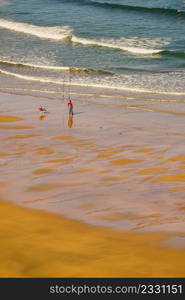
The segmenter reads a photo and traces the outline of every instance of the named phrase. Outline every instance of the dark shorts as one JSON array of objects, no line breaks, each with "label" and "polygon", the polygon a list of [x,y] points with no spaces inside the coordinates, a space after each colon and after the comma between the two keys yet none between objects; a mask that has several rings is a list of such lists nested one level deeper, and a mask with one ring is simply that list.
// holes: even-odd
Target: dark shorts
[{"label": "dark shorts", "polygon": [[72,105],[69,109],[69,114],[72,114],[73,116],[73,109]]}]

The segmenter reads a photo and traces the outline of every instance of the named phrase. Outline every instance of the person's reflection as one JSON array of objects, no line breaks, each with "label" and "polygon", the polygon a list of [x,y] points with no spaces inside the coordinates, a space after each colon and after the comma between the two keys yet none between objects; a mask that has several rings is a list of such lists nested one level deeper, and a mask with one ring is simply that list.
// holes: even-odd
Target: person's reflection
[{"label": "person's reflection", "polygon": [[42,113],[40,113],[39,118],[39,120],[44,120],[46,118],[46,114]]},{"label": "person's reflection", "polygon": [[73,124],[73,115],[71,114],[69,114],[68,123],[68,127],[71,128],[72,128]]}]

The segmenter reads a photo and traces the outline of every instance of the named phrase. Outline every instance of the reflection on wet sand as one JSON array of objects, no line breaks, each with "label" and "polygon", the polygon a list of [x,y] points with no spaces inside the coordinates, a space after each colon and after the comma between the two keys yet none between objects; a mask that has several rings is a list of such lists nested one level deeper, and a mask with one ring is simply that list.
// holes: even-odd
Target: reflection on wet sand
[{"label": "reflection on wet sand", "polygon": [[39,120],[43,120],[46,119],[46,114],[44,113],[40,113],[39,118]]},{"label": "reflection on wet sand", "polygon": [[[63,214],[71,219],[76,219],[95,226],[87,225],[64,219],[60,216],[33,210],[26,210],[8,203],[0,202],[0,230],[1,234],[0,269],[0,276],[98,276],[184,276],[184,252],[183,243],[185,239],[183,223],[185,219],[184,195],[185,169],[184,140],[180,135],[175,137],[164,133],[168,120],[164,121],[165,127],[155,132],[155,126],[142,133],[134,125],[135,119],[129,115],[119,119],[116,112],[107,110],[103,106],[103,111],[87,106],[81,108],[91,111],[74,120],[80,121],[73,131],[69,128],[73,127],[73,116],[69,115],[65,102],[60,111],[52,105],[50,116],[43,114],[34,116],[35,102],[30,97],[26,103],[24,95],[21,103],[19,96],[13,111],[8,110],[2,98],[1,108],[5,115],[0,117],[0,141],[2,148],[0,155],[1,176],[0,191],[7,199],[31,208],[35,208]],[[126,122],[129,124],[123,135],[119,134]],[[65,126],[61,126],[61,113],[64,113]],[[180,131],[182,125],[181,119],[179,127],[173,130]],[[171,243],[165,243],[169,236]],[[112,229],[102,229],[99,225]],[[147,122],[143,116],[141,122]],[[46,123],[39,122],[47,118]],[[31,106],[24,107],[24,102]],[[49,102],[45,101],[50,108]]]},{"label": "reflection on wet sand", "polygon": [[66,219],[60,216],[40,211],[30,210],[16,206],[7,202],[0,201],[0,224],[1,240],[0,263],[0,277],[92,277],[180,277],[184,275],[185,266],[184,253],[183,249],[170,248],[166,244],[172,240],[173,236],[161,233],[127,233],[91,226],[87,226],[76,221]]},{"label": "reflection on wet sand", "polygon": [[4,123],[4,122],[6,123],[9,122],[7,123],[11,122],[15,122],[23,120],[24,119],[14,116],[6,116],[2,115],[1,117],[0,115],[0,122]]},{"label": "reflection on wet sand", "polygon": [[72,128],[73,124],[73,115],[71,114],[69,114],[68,123],[68,127],[71,128]]}]

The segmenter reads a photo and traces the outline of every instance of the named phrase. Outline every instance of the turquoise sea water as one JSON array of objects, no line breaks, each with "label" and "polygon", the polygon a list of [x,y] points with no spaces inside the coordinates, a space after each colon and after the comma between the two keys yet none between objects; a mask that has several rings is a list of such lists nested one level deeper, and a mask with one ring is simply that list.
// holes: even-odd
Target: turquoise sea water
[{"label": "turquoise sea water", "polygon": [[62,89],[62,83],[70,80],[72,84],[79,86],[84,85],[90,87],[101,87],[126,91],[134,91],[138,93],[153,92],[160,95],[173,95],[185,97],[185,1],[180,0],[47,0],[8,0],[6,4],[4,0],[0,7],[0,69],[1,75],[18,77],[17,86],[21,78],[25,81],[25,85],[31,82],[57,85],[57,89]]}]

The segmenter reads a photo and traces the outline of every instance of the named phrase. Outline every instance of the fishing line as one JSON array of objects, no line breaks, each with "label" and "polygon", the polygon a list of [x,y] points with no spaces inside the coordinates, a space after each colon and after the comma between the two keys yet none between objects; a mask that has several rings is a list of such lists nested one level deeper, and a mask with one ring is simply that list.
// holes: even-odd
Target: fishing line
[{"label": "fishing line", "polygon": [[69,77],[68,90],[68,99],[71,100],[71,68],[69,68]]}]

